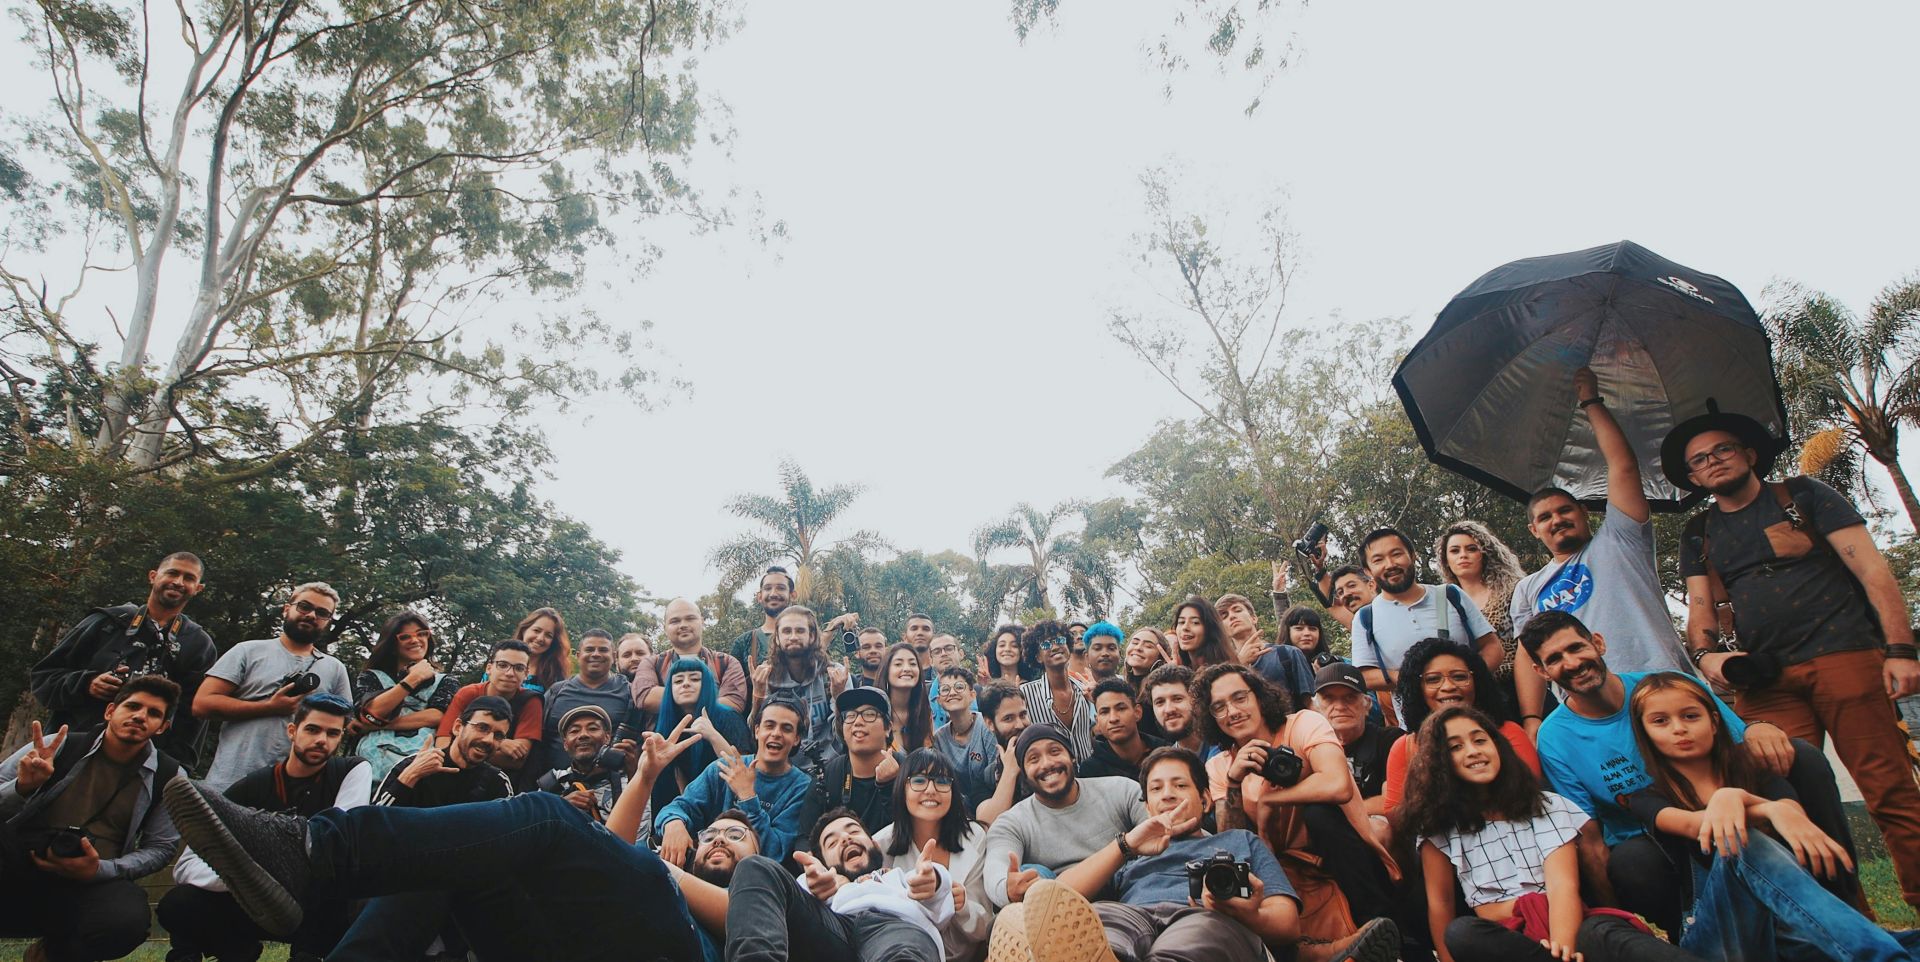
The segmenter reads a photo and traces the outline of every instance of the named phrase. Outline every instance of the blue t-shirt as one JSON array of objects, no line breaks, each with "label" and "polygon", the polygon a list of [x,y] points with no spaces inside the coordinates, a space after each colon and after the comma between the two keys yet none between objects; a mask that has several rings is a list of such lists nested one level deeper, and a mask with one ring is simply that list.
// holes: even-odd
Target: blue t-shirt
[{"label": "blue t-shirt", "polygon": [[[1629,706],[1637,683],[1651,672],[1617,672],[1625,688],[1625,702],[1620,710],[1602,719],[1582,716],[1563,706],[1546,717],[1536,737],[1539,758],[1551,788],[1601,822],[1606,844],[1612,846],[1643,833],[1646,826],[1620,801],[1626,796],[1651,786],[1652,780],[1646,773],[1633,734]],[[1735,743],[1743,741],[1746,725],[1732,710],[1709,692]]]},{"label": "blue t-shirt", "polygon": [[1256,656],[1250,667],[1264,678],[1287,691],[1294,700],[1296,706],[1305,707],[1314,692],[1313,671],[1304,653],[1291,644],[1276,644]]},{"label": "blue t-shirt", "polygon": [[1284,895],[1299,900],[1270,848],[1251,832],[1235,829],[1215,835],[1200,834],[1172,841],[1163,853],[1153,856],[1139,856],[1128,861],[1113,875],[1112,884],[1121,901],[1131,905],[1144,906],[1170,903],[1187,904],[1190,893],[1186,870],[1186,862],[1207,859],[1222,851],[1249,863],[1252,874],[1258,877],[1265,887],[1265,897]]}]

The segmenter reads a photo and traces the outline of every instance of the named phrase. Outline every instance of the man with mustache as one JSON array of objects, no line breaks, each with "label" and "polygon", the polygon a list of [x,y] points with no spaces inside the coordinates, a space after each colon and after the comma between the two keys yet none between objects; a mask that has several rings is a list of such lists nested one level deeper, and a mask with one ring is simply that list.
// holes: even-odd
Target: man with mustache
[{"label": "man with mustache", "polygon": [[454,735],[455,721],[475,699],[490,696],[504,700],[511,708],[512,727],[497,741],[487,761],[507,773],[515,791],[530,789],[546,768],[542,732],[545,712],[543,695],[525,685],[533,672],[531,648],[525,641],[509,638],[494,643],[486,661],[483,680],[466,685],[456,691],[433,739],[433,744],[446,748]]},{"label": "man with mustache", "polygon": [[773,860],[759,855],[745,858],[736,870],[728,894],[726,958],[731,962],[785,962],[790,958],[817,959],[851,958],[867,962],[940,962],[944,957],[939,929],[955,912],[954,885],[943,864],[924,857],[915,869],[884,869],[882,854],[855,813],[843,808],[823,814],[813,827],[809,850],[794,853],[805,872],[797,880]]},{"label": "man with mustache", "polygon": [[[1907,902],[1920,907],[1920,790],[1912,776],[1907,735],[1900,730],[1892,700],[1920,693],[1920,671],[1910,610],[1895,578],[1858,512],[1837,492],[1814,478],[1798,477],[1779,482],[1763,481],[1782,445],[1757,422],[1743,415],[1713,412],[1676,426],[1662,444],[1662,467],[1675,486],[1713,494],[1712,506],[1688,522],[1682,537],[1681,571],[1688,589],[1688,653],[1703,676],[1716,685],[1737,689],[1734,708],[1745,720],[1774,722],[1793,737],[1818,744],[1828,738],[1860,788],[1870,813],[1886,836]],[[1718,606],[1730,602],[1734,637],[1724,637]]]},{"label": "man with mustache", "polygon": [[[555,794],[530,793],[490,802],[425,809],[367,806],[347,811],[328,809],[308,818],[247,810],[180,777],[169,783],[164,797],[187,839],[223,879],[249,917],[271,933],[296,929],[315,900],[399,896],[424,892],[444,895],[474,954],[486,962],[518,962],[555,957],[556,920],[565,920],[566,958],[578,962],[630,962],[637,957],[686,960],[701,958],[703,932],[723,935],[732,867],[756,851],[752,829],[738,812],[721,813],[703,835],[693,872],[668,864],[634,839],[653,783],[674,758],[701,738],[682,726],[667,736],[644,732],[635,783],[622,797],[604,828]],[[397,954],[355,958],[401,959]]]},{"label": "man with mustache", "polygon": [[[148,573],[149,589],[145,604],[127,604],[96,610],[75,624],[31,671],[30,684],[36,698],[50,713],[48,727],[93,728],[115,692],[130,676],[159,673],[179,685],[189,706],[207,670],[219,655],[208,633],[183,613],[186,605],[204,589],[204,567],[197,555],[182,551],[167,555]],[[191,768],[198,760],[195,743],[203,725],[188,712],[174,720],[155,744],[163,752]]]},{"label": "man with mustache", "polygon": [[[1390,527],[1372,531],[1361,541],[1361,554],[1379,592],[1369,604],[1355,612],[1352,633],[1353,665],[1362,669],[1372,691],[1393,692],[1397,686],[1400,666],[1411,646],[1428,637],[1450,637],[1475,649],[1493,670],[1505,657],[1498,635],[1471,598],[1455,585],[1428,585],[1417,582],[1418,560],[1411,541],[1402,533]],[[1537,676],[1527,678],[1516,672],[1523,726],[1531,735],[1544,716],[1544,686]],[[1393,718],[1401,716],[1396,698]]]},{"label": "man with mustache", "polygon": [[652,654],[651,648],[645,636],[636,632],[630,632],[620,637],[616,650],[616,670],[631,682],[635,679],[641,663]]},{"label": "man with mustache", "polygon": [[636,734],[644,730],[635,694],[626,677],[614,672],[614,640],[609,632],[599,628],[586,630],[581,636],[576,656],[577,674],[552,684],[543,697],[544,766],[560,766],[573,756],[568,744],[567,720],[577,708],[592,707],[599,709],[606,723],[606,734],[615,741],[613,746],[631,754],[637,752]]},{"label": "man with mustache", "polygon": [[1562,488],[1548,487],[1534,493],[1528,502],[1528,529],[1551,553],[1551,561],[1516,585],[1509,607],[1515,633],[1522,629],[1527,619],[1544,610],[1566,611],[1609,639],[1610,662],[1620,671],[1688,670],[1685,657],[1664,601],[1657,568],[1651,510],[1642,488],[1639,459],[1599,393],[1593,371],[1582,367],[1574,376],[1578,405],[1590,424],[1608,469],[1606,522],[1595,535],[1587,509]]},{"label": "man with mustache", "polygon": [[1014,749],[1017,739],[1031,724],[1031,716],[1022,689],[1007,685],[992,684],[986,687],[980,696],[981,710],[999,748],[989,763],[986,779],[989,793],[975,808],[979,821],[990,824],[1010,807],[1027,797],[1029,788],[1020,775],[1020,767]]},{"label": "man with mustache", "polygon": [[[1519,643],[1532,656],[1536,669],[1565,693],[1562,705],[1540,728],[1537,745],[1542,767],[1554,791],[1581,807],[1599,824],[1600,836],[1582,835],[1580,863],[1596,893],[1675,932],[1687,905],[1688,863],[1661,848],[1661,840],[1617,800],[1652,785],[1635,741],[1628,703],[1636,686],[1649,672],[1614,673],[1608,663],[1609,641],[1566,612],[1551,611],[1539,614],[1520,632]],[[1715,697],[1723,725],[1756,769],[1787,778],[1812,821],[1851,850],[1851,838],[1832,771],[1822,752],[1811,743],[1791,739],[1777,726],[1763,722],[1745,723]]]},{"label": "man with mustache", "polygon": [[[325,652],[326,633],[340,607],[340,595],[326,583],[314,582],[295,587],[282,611],[282,631],[277,638],[244,641],[231,648],[212,665],[192,701],[192,715],[203,720],[220,720],[223,724],[206,782],[218,792],[247,774],[282,759],[291,747],[285,721],[309,692],[318,690],[352,702],[351,680],[342,663]],[[302,688],[299,677],[310,673],[318,678],[318,688]]]},{"label": "man with mustache", "polygon": [[[325,693],[307,695],[288,723],[291,746],[285,759],[242,777],[223,793],[227,799],[256,810],[310,816],[328,808],[349,809],[369,804],[372,790],[371,767],[363,757],[335,755],[355,709]],[[170,937],[169,957],[210,957],[224,961],[258,959],[262,941],[273,938],[249,919],[213,869],[190,849],[185,849],[172,869],[175,883],[156,905],[156,915]],[[311,913],[290,939],[290,958],[324,958],[346,927],[346,904],[337,902]]]},{"label": "man with mustache", "polygon": [[[1013,755],[1032,794],[994,819],[985,837],[983,860],[988,897],[997,909],[1019,901],[1042,873],[1056,874],[1119,840],[1122,852],[1131,851],[1129,845],[1143,840],[1151,829],[1135,830],[1148,817],[1138,784],[1126,778],[1077,778],[1072,736],[1056,725],[1034,724],[1025,729],[1015,742]],[[1121,838],[1134,831],[1131,840]]]},{"label": "man with mustache", "polygon": [[[25,953],[26,960],[115,960],[135,950],[145,938],[150,925],[146,894],[134,881],[164,868],[178,851],[180,836],[158,798],[162,785],[180,771],[179,765],[151,744],[164,731],[182,696],[177,685],[161,675],[131,677],[116,689],[103,713],[104,724],[96,730],[71,733],[65,726],[48,737],[39,722],[32,723],[30,741],[0,764],[0,828],[8,861],[0,877],[0,934],[40,937]],[[71,826],[85,830],[79,836],[61,831]]]},{"label": "man with mustache", "polygon": [[1191,669],[1176,664],[1164,664],[1148,675],[1141,689],[1143,703],[1161,736],[1169,742],[1201,755],[1203,759],[1210,757],[1214,750],[1205,744],[1195,718],[1190,688],[1194,674]]}]

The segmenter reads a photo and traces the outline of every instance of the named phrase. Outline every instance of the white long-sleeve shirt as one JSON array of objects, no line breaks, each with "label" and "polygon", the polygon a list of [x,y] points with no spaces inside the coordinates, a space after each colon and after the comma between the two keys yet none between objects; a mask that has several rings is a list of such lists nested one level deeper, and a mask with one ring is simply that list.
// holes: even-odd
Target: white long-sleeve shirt
[{"label": "white long-sleeve shirt", "polygon": [[[934,892],[926,901],[915,901],[908,893],[909,870],[894,868],[874,872],[841,886],[829,903],[829,908],[839,915],[851,915],[863,912],[880,912],[913,923],[928,935],[936,946],[945,945],[940,929],[953,916],[952,882],[945,866],[933,864],[938,881]],[[804,887],[804,878],[798,882]]]},{"label": "white long-sleeve shirt", "polygon": [[[986,892],[984,865],[986,829],[974,823],[962,838],[960,850],[949,854],[948,872],[966,891],[965,907],[941,925],[942,941],[946,958],[951,962],[972,958],[978,946],[988,940],[995,917]],[[904,855],[886,855],[886,867],[910,872],[918,866],[921,858],[918,849],[910,845]],[[889,825],[873,836],[874,844],[884,851],[889,848],[896,826]]]}]

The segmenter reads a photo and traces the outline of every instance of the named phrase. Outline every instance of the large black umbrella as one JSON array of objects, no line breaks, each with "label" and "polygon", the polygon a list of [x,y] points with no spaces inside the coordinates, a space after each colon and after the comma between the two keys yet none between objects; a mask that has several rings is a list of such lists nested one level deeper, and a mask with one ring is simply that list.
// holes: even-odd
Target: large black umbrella
[{"label": "large black umbrella", "polygon": [[1595,370],[1602,395],[1639,456],[1642,486],[1656,510],[1681,510],[1701,497],[1673,487],[1659,468],[1659,443],[1676,423],[1706,412],[1709,397],[1724,411],[1750,415],[1776,437],[1784,437],[1786,421],[1764,328],[1746,298],[1729,282],[1666,260],[1636,244],[1625,241],[1592,249],[1515,261],[1488,272],[1451,300],[1393,375],[1393,384],[1430,460],[1520,500],[1542,487],[1559,486],[1590,503],[1605,499],[1607,473],[1588,420],[1577,412],[1573,372],[1584,365]]}]

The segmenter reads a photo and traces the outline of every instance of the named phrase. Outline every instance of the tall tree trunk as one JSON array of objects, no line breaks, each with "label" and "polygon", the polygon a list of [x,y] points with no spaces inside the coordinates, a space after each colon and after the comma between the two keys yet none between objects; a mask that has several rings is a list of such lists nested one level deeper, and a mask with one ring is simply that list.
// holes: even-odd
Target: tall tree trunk
[{"label": "tall tree trunk", "polygon": [[1897,451],[1883,459],[1878,452],[1870,452],[1885,468],[1889,474],[1896,492],[1908,516],[1910,524],[1914,526],[1916,531],[1920,531],[1920,501],[1899,463]]}]

